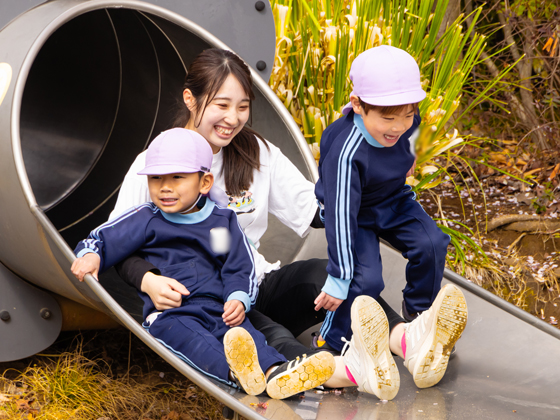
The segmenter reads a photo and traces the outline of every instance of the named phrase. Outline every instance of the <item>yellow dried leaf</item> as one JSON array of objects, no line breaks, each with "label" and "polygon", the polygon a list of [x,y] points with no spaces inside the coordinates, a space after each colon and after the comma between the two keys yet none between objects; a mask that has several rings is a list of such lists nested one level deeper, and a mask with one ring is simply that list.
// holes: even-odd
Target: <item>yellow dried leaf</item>
[{"label": "yellow dried leaf", "polygon": [[427,166],[423,166],[420,171],[422,176],[424,176],[428,174],[432,174],[436,172],[437,172],[438,168],[434,166],[430,165],[425,165]]},{"label": "yellow dried leaf", "polygon": [[415,186],[421,181],[418,181],[414,176],[410,176],[406,178],[406,184],[413,186]]},{"label": "yellow dried leaf", "polygon": [[507,161],[507,157],[500,153],[490,153],[489,155],[491,160],[498,162],[506,163]]}]

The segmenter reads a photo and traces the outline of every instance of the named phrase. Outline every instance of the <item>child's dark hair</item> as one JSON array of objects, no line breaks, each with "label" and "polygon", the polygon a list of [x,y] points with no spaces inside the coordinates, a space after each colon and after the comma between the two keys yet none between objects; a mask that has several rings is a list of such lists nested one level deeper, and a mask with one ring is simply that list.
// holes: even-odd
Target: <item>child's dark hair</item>
[{"label": "child's dark hair", "polygon": [[377,110],[381,115],[398,114],[409,109],[410,106],[412,106],[414,113],[418,114],[419,110],[418,103],[406,104],[402,105],[390,106],[381,106],[373,105],[366,103],[360,98],[358,97],[359,102],[361,106],[364,110],[366,114],[371,110]]},{"label": "child's dark hair", "polygon": [[[195,99],[197,112],[200,116],[198,121],[194,121],[195,128],[199,125],[207,106],[213,99],[227,78],[231,73],[236,78],[251,101],[255,98],[252,88],[252,80],[249,68],[235,53],[227,50],[212,48],[204,51],[197,56],[190,66],[182,90],[189,89]],[[253,169],[260,169],[259,148],[259,139],[268,148],[267,144],[258,133],[245,126],[234,138],[230,144],[223,148],[223,171],[227,193],[231,195],[239,195],[244,191],[249,188],[253,181]],[[192,116],[190,111],[182,101],[181,108],[174,122],[174,127],[185,127]]]}]

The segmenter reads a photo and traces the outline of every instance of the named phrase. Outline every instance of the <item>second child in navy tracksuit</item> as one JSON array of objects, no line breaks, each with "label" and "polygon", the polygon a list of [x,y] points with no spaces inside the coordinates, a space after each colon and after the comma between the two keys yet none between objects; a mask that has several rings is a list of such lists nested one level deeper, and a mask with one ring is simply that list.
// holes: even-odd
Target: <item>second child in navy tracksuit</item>
[{"label": "second child in navy tracksuit", "polygon": [[[146,156],[146,167],[138,174],[147,175],[152,202],[133,208],[95,229],[86,240],[80,242],[75,251],[78,258],[71,267],[73,272],[81,281],[86,273],[97,274],[137,252],[160,270],[162,275],[178,280],[188,291],[179,307],[158,312],[147,294],[139,292],[144,301],[143,314],[145,328],[176,355],[195,368],[211,377],[231,385],[237,382],[248,394],[256,395],[266,390],[272,398],[284,398],[319,385],[329,378],[334,371],[334,359],[329,353],[323,352],[289,362],[273,348],[267,345],[263,334],[254,328],[245,316],[257,299],[258,287],[250,244],[239,226],[236,215],[233,211],[216,205],[214,199],[227,206],[227,197],[213,186],[213,176],[209,172],[212,162],[212,149],[206,140],[196,132],[176,127],[163,133],[151,143]],[[301,377],[298,370],[304,364],[304,370],[313,369],[322,380],[311,381]]]},{"label": "second child in navy tracksuit", "polygon": [[[324,219],[328,244],[328,277],[316,304],[330,310],[321,330],[321,337],[333,348],[340,351],[343,344],[341,337],[350,338],[352,334],[350,317],[351,305],[357,296],[366,295],[377,299],[384,287],[379,239],[385,239],[408,259],[406,274],[407,284],[403,291],[403,307],[405,314],[420,313],[430,308],[440,289],[449,238],[424,211],[405,180],[415,162],[415,156],[411,150],[411,141],[420,123],[417,104],[426,96],[420,85],[419,70],[413,58],[405,52],[393,47],[383,46],[369,50],[357,57],[352,66],[351,76],[354,83],[351,101],[343,110],[344,116],[332,124],[324,131],[320,146],[319,179],[316,186],[316,197],[324,206]],[[383,66],[387,80],[379,80],[372,76],[372,66]]]}]

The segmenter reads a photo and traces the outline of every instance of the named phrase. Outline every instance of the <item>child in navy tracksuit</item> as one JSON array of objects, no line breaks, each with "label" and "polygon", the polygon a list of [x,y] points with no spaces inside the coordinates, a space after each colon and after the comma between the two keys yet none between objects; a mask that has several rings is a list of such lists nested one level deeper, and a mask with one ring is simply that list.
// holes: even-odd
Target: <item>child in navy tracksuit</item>
[{"label": "child in navy tracksuit", "polygon": [[343,109],[344,116],[329,126],[323,133],[320,147],[319,178],[315,190],[318,201],[324,205],[323,213],[328,243],[328,278],[316,302],[317,306],[330,310],[321,330],[321,336],[330,346],[339,351],[342,347],[341,337],[351,338],[350,307],[357,296],[365,294],[377,299],[384,287],[379,245],[379,238],[385,239],[408,259],[406,271],[407,284],[403,291],[403,311],[406,317],[429,309],[440,289],[449,237],[440,230],[415,199],[415,195],[404,181],[414,168],[415,156],[410,147],[421,120],[418,114],[418,103],[427,96],[421,87],[418,65],[408,53],[394,47],[382,46],[364,52],[354,60],[350,76],[354,85],[349,104]]},{"label": "child in navy tracksuit", "polygon": [[[209,172],[212,162],[212,149],[206,140],[196,132],[176,127],[159,135],[148,148],[146,166],[139,174],[147,175],[152,202],[135,207],[91,232],[88,238],[77,245],[75,252],[78,258],[72,266],[72,272],[81,280],[88,271],[95,275],[138,251],[161,271],[161,275],[176,279],[188,289],[181,306],[159,312],[147,294],[139,292],[144,302],[143,314],[145,328],[179,357],[198,370],[218,380],[233,385],[235,380],[248,394],[255,395],[266,390],[272,398],[283,398],[319,385],[330,377],[334,369],[334,361],[331,355],[325,352],[288,363],[276,350],[266,344],[264,336],[252,326],[245,316],[255,302],[258,291],[250,245],[238,224],[235,212],[219,206],[214,201],[227,205],[227,197],[213,186],[213,176]],[[296,370],[303,365],[318,370],[317,380],[306,382]],[[278,377],[289,378],[286,385],[279,386]]]}]

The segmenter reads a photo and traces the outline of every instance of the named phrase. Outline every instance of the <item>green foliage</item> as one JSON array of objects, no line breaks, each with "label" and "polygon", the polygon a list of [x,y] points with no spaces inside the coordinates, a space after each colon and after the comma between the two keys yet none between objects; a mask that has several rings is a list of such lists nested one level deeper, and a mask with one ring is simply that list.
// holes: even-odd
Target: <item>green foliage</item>
[{"label": "green foliage", "polygon": [[[472,239],[474,232],[467,226],[457,221],[446,219],[434,219],[442,231],[450,236],[451,244],[456,252],[448,253],[447,260],[448,264],[457,272],[463,276],[467,266],[474,266],[483,267],[492,264],[484,251],[479,244]],[[449,227],[448,223],[458,224],[469,232],[470,236]]]},{"label": "green foliage", "polygon": [[[269,84],[291,112],[318,159],[318,146],[323,129],[339,117],[341,109],[348,101],[352,86],[348,76],[353,59],[366,49],[385,44],[404,49],[416,58],[421,71],[422,85],[428,97],[420,103],[420,113],[423,119],[420,134],[416,143],[418,167],[414,177],[408,180],[418,191],[438,185],[445,170],[437,172],[442,165],[434,162],[436,155],[455,157],[447,152],[464,141],[455,127],[457,119],[453,116],[459,106],[463,92],[468,85],[472,69],[482,61],[482,53],[486,45],[486,38],[474,30],[482,11],[480,7],[467,16],[461,16],[441,31],[441,27],[448,1],[388,0],[373,1],[369,0],[270,0],[276,19],[277,47],[275,64]],[[466,115],[479,104],[490,100],[501,89],[500,81],[513,67],[505,66],[498,76],[486,85],[462,110],[462,115]]]},{"label": "green foliage", "polygon": [[537,188],[537,193],[535,197],[531,201],[531,205],[534,209],[537,214],[542,214],[547,211],[547,207],[555,198],[554,192],[555,188],[549,180],[548,182],[538,186],[541,188]]},{"label": "green foliage", "polygon": [[516,0],[518,1],[509,2],[512,12],[519,16],[525,16],[529,19],[532,19],[540,17],[545,17],[546,19],[550,19],[558,8],[558,4],[552,1],[534,0]]},{"label": "green foliage", "polygon": [[[271,76],[270,85],[292,115],[311,147],[316,159],[319,159],[319,143],[323,129],[341,116],[341,108],[348,102],[352,86],[348,76],[352,62],[364,50],[381,45],[390,45],[406,50],[417,60],[421,73],[421,83],[428,96],[419,106],[422,122],[416,143],[417,165],[415,174],[407,180],[418,193],[437,186],[447,174],[448,169],[456,168],[458,164],[471,169],[469,161],[453,151],[465,141],[456,128],[457,121],[484,103],[494,103],[498,107],[503,105],[493,99],[504,87],[503,80],[515,64],[503,66],[494,78],[470,93],[470,102],[463,104],[459,118],[455,114],[460,105],[463,93],[472,88],[470,79],[473,69],[484,61],[483,54],[486,47],[486,37],[475,30],[483,11],[481,6],[441,28],[449,0],[376,0],[270,0],[275,17],[277,41],[275,64]],[[454,233],[457,256],[456,261],[464,261],[465,249],[472,249],[476,256],[481,250],[473,246],[473,242]],[[466,138],[466,143],[474,143],[473,139]]]},{"label": "green foliage", "polygon": [[507,2],[474,0],[465,4],[484,7],[484,11],[476,25],[476,30],[488,37],[487,58],[474,68],[475,76],[467,93],[467,101],[471,100],[472,95],[478,96],[483,88],[492,83],[500,69],[508,65],[512,67],[511,71],[505,76],[498,92],[490,91],[497,99],[476,109],[470,117],[479,121],[478,128],[484,130],[489,135],[496,135],[502,138],[515,138],[527,145],[526,149],[543,150],[557,147],[560,136],[560,79],[557,74],[560,63],[560,2],[556,0],[516,0]]}]

